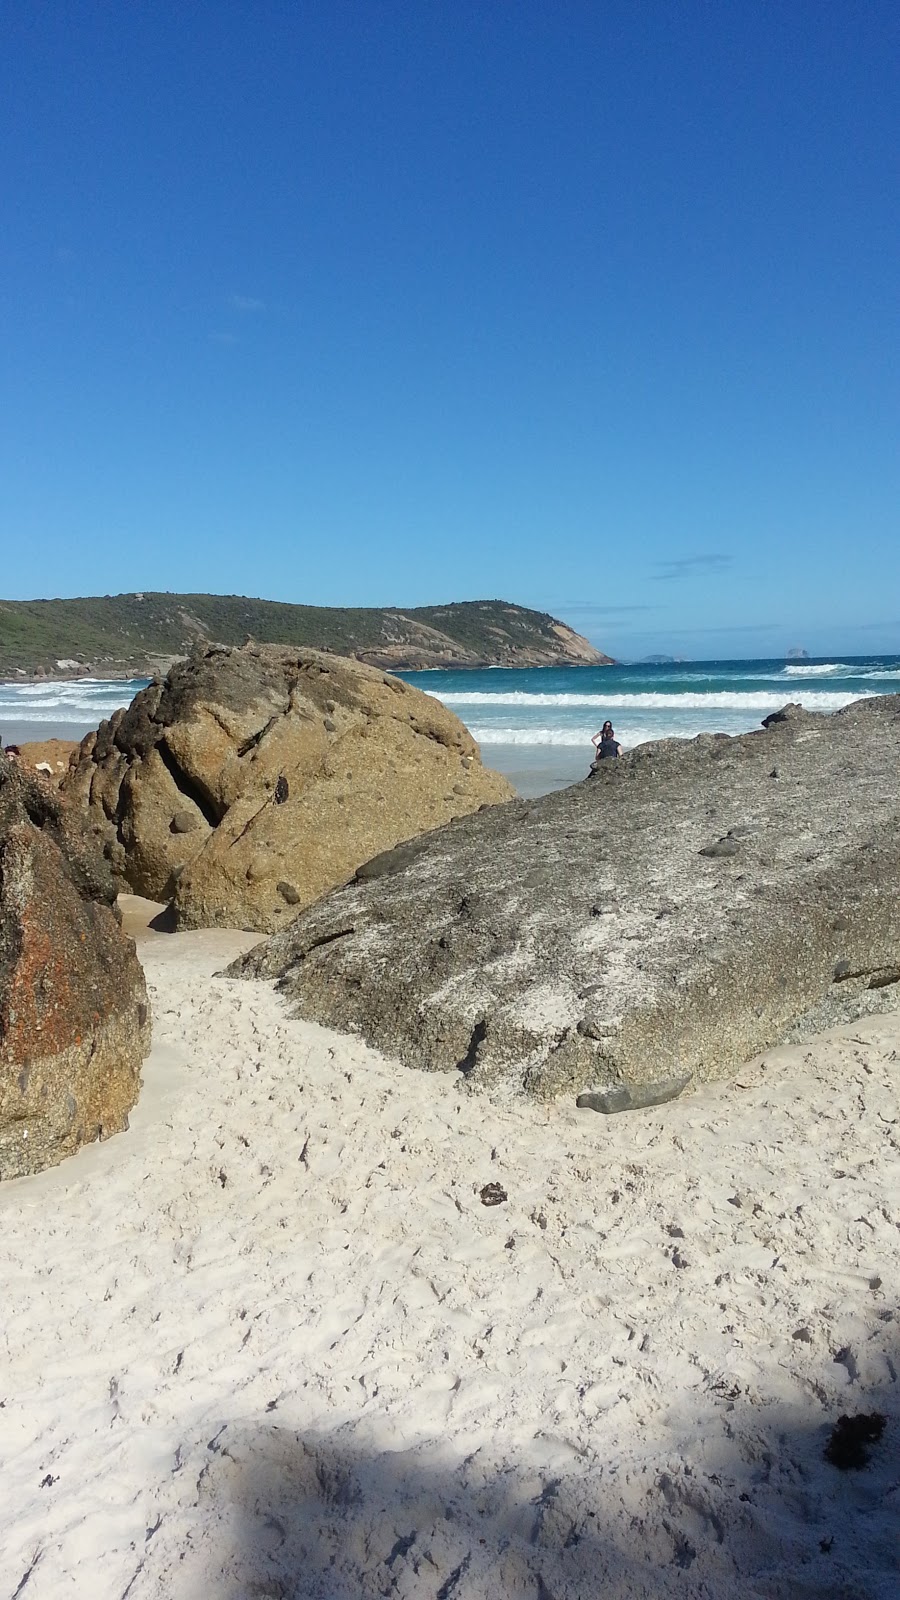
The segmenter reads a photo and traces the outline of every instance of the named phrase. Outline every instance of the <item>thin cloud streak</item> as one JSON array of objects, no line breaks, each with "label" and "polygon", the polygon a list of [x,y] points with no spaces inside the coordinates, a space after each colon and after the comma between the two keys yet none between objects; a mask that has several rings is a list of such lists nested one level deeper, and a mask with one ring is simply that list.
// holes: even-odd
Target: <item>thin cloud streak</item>
[{"label": "thin cloud streak", "polygon": [[657,571],[651,575],[654,581],[670,581],[719,575],[725,572],[733,565],[734,557],[723,553],[713,553],[687,558],[682,558],[661,563]]},{"label": "thin cloud streak", "polygon": [[842,632],[846,634],[900,630],[900,621],[861,623],[830,622],[823,624],[816,623],[796,624],[782,620],[777,622],[745,624],[723,624],[716,626],[699,626],[688,628],[667,629],[666,633],[677,634],[716,635],[751,634],[775,630],[798,633]]},{"label": "thin cloud streak", "polygon": [[600,603],[555,601],[548,606],[550,611],[558,610],[582,616],[609,616],[656,611],[660,609],[659,605],[642,604],[608,605]]},{"label": "thin cloud streak", "polygon": [[228,305],[235,310],[246,313],[256,313],[265,311],[266,303],[259,299],[232,293],[228,298]]},{"label": "thin cloud streak", "polygon": [[782,621],[761,623],[709,626],[699,626],[684,628],[666,628],[666,634],[673,636],[703,635],[712,636],[739,634],[751,635],[774,630],[786,631],[789,625]]}]

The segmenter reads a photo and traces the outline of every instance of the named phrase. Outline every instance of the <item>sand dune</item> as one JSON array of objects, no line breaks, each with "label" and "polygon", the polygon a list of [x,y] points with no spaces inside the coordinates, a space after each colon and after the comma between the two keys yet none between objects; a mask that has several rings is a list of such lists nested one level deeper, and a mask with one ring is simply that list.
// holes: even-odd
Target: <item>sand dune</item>
[{"label": "sand dune", "polygon": [[[155,1046],[131,1131],[50,1171],[0,1189],[5,1316],[0,1416],[5,1518],[0,1595],[35,1600],[162,1600],[399,1596],[425,1600],[582,1600],[586,1597],[879,1597],[898,1593],[900,1291],[900,1015],[875,1016],[802,1046],[771,1051],[737,1077],[655,1110],[617,1118],[466,1095],[456,1083],[396,1066],[356,1042],[289,1018],[271,987],[214,976],[254,936],[215,932],[145,936],[140,944],[154,1002]],[[842,1474],[822,1459],[828,1431],[843,1411],[886,1414],[889,1426],[866,1471]],[[504,1204],[481,1204],[486,1183],[506,1190]]]}]

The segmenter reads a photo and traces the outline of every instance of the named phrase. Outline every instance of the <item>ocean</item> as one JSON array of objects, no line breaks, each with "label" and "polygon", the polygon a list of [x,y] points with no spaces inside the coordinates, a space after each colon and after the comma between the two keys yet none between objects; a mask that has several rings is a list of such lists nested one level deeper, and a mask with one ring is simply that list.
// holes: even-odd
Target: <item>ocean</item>
[{"label": "ocean", "polygon": [[689,738],[703,732],[739,733],[759,726],[765,715],[796,699],[812,710],[830,712],[863,696],[900,691],[900,656],[807,661],[753,660],[534,669],[411,673],[403,676],[445,703],[466,723],[481,746],[484,762],[506,773],[523,795],[542,793],[585,776],[592,756],[591,737],[610,718],[624,750],[650,740],[672,737]]},{"label": "ocean", "polygon": [[[480,744],[485,762],[508,774],[523,794],[542,793],[585,775],[592,755],[590,740],[606,718],[611,719],[624,749],[649,740],[670,737],[690,738],[701,732],[739,733],[758,726],[764,717],[790,700],[799,700],[810,709],[829,712],[867,695],[900,692],[900,656],[807,661],[761,660],[645,664],[593,667],[433,671],[402,674],[409,682],[436,696],[464,721]],[[79,738],[131,698],[147,680],[82,679],[77,681],[0,683],[0,735],[5,743],[53,737]]]}]

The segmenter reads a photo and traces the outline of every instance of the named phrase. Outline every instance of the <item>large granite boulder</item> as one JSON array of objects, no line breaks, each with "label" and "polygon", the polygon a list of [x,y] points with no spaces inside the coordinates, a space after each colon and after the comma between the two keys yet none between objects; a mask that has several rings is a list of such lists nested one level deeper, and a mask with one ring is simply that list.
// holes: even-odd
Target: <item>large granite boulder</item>
[{"label": "large granite boulder", "polygon": [[242,648],[214,647],[176,666],[85,739],[62,788],[87,809],[117,876],[136,893],[173,904],[179,927],[236,926],[267,931],[282,927],[301,908],[346,879],[369,857],[411,837],[515,793],[504,778],[482,767],[477,745],[458,719],[431,697],[380,670],[326,652],[249,644]]},{"label": "large granite boulder", "polygon": [[653,742],[600,766],[595,776],[569,789],[466,818],[366,865],[352,884],[327,896],[233,967],[235,973],[276,979],[301,1015],[352,1032],[410,1065],[452,1073],[474,1085],[505,1083],[543,1098],[567,1091],[599,1090],[598,1109],[612,1110],[671,1094],[686,1080],[720,1077],[779,1038],[794,1020],[833,993],[897,983],[900,973],[900,695],[861,701],[829,718],[791,706],[756,733]]},{"label": "large granite boulder", "polygon": [[150,1045],[149,1011],[144,978],[131,940],[122,933],[116,911],[113,877],[77,818],[68,815],[55,794],[39,785],[19,764],[0,753],[0,1179],[21,1176],[55,1164],[84,1144],[125,1129],[140,1086],[140,1064]]}]

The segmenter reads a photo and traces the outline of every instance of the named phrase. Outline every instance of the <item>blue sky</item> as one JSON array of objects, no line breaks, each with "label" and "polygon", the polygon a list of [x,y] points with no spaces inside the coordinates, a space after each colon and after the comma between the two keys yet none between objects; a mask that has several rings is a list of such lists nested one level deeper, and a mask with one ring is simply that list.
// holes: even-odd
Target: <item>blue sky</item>
[{"label": "blue sky", "polygon": [[4,598],[160,589],[237,592],[325,604],[409,604],[500,595],[561,614],[614,654],[758,655],[803,644],[814,653],[900,651],[897,287],[900,7],[877,0],[701,4],[688,0],[321,3],[7,3],[0,14],[0,533]]}]

